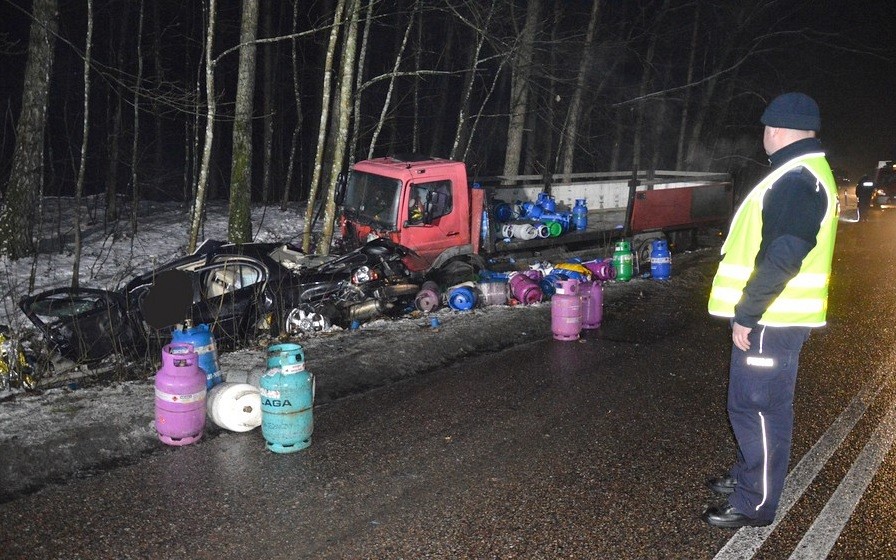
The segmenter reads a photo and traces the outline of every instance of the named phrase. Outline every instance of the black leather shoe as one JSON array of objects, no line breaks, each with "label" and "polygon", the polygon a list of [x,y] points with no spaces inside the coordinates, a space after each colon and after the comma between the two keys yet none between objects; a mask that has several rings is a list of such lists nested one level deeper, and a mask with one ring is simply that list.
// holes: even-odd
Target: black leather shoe
[{"label": "black leather shoe", "polygon": [[732,506],[728,503],[708,508],[702,515],[702,519],[709,524],[716,527],[729,528],[735,529],[746,526],[759,527],[770,525],[771,520],[766,520],[751,518],[744,514],[739,512]]},{"label": "black leather shoe", "polygon": [[711,478],[707,481],[707,485],[712,491],[722,495],[728,495],[734,492],[737,482],[734,478],[729,475]]}]

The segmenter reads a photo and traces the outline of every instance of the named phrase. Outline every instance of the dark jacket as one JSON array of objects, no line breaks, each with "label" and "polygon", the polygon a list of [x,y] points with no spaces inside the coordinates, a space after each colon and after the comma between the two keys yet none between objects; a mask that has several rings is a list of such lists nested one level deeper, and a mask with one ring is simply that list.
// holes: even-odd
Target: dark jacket
[{"label": "dark jacket", "polygon": [[[802,168],[786,173],[764,195],[762,217],[762,237],[753,272],[745,287],[741,300],[735,307],[734,321],[741,325],[751,328],[755,327],[766,309],[782,291],[787,282],[798,273],[804,258],[815,247],[817,234],[827,206],[826,194],[823,186],[818,185],[815,177],[807,169]],[[800,155],[823,151],[819,139],[809,138],[792,143],[769,156],[772,170]]]}]

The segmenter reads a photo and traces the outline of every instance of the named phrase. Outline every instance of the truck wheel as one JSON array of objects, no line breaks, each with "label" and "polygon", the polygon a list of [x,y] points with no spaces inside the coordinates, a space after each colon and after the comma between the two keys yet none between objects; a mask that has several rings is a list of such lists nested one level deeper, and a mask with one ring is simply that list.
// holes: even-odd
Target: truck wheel
[{"label": "truck wheel", "polygon": [[484,267],[484,263],[480,257],[476,256],[471,256],[471,258],[464,258],[460,257],[452,259],[444,264],[437,270],[433,272],[433,279],[442,286],[450,286],[477,279],[479,273]]}]

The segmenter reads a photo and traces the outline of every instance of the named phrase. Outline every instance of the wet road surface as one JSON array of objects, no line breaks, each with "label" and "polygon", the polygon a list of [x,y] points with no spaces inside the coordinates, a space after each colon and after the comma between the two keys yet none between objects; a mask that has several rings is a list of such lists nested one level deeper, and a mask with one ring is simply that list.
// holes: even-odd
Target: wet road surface
[{"label": "wet road surface", "polygon": [[705,299],[712,268],[702,271],[705,285],[688,289],[658,289],[607,307],[603,327],[577,342],[536,341],[487,356],[468,359],[437,372],[316,407],[313,444],[299,454],[277,455],[264,451],[260,433],[227,433],[196,446],[167,450],[132,465],[62,485],[1,505],[0,558],[589,558],[606,559],[817,558],[896,558],[896,523],[894,517],[896,462],[891,446],[896,435],[893,340],[896,336],[896,306],[892,279],[896,270],[896,212],[876,212],[869,223],[840,224],[829,326],[813,334],[803,351],[797,393],[794,447],[785,497],[775,527],[734,531],[711,528],[698,519],[704,507],[719,500],[703,485],[707,476],[723,472],[735,455],[725,408],[730,333],[725,323],[705,315]]}]

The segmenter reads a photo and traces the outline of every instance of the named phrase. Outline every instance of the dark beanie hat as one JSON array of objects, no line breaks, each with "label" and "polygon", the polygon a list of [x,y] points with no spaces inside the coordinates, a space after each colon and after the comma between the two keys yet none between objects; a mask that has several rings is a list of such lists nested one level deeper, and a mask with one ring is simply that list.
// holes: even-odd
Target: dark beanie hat
[{"label": "dark beanie hat", "polygon": [[819,131],[821,127],[820,114],[817,103],[806,94],[795,92],[780,95],[771,101],[760,119],[762,124],[772,127],[805,130]]}]

